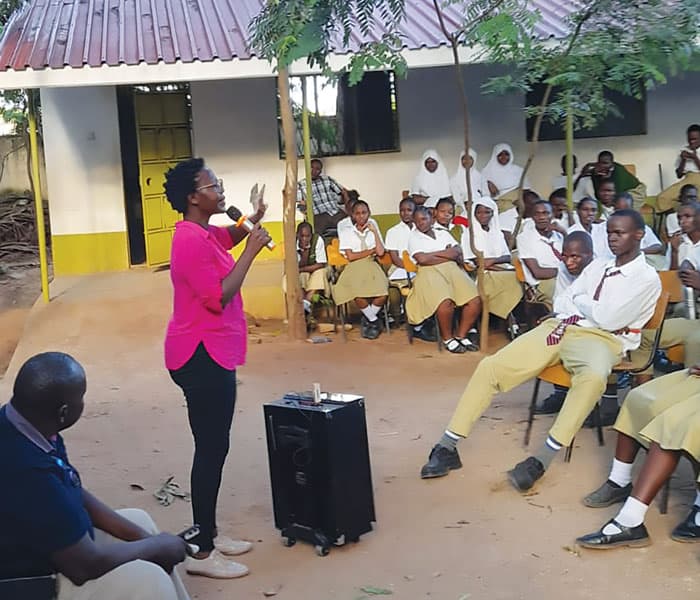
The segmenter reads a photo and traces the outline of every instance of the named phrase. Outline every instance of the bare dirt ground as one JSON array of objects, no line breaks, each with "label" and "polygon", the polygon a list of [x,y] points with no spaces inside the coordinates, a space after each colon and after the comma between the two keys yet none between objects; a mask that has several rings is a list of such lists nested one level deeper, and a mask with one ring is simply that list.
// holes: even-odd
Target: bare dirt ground
[{"label": "bare dirt ground", "polygon": [[[193,597],[216,600],[264,598],[267,592],[282,600],[368,600],[382,588],[401,600],[428,599],[451,600],[557,598],[673,599],[698,598],[700,546],[672,543],[667,534],[686,513],[694,495],[689,466],[684,463],[674,478],[669,514],[663,517],[653,505],[647,521],[654,543],[648,548],[597,553],[575,549],[573,539],[596,528],[616,512],[615,508],[595,510],[583,508],[579,500],[606,476],[615,436],[607,431],[605,448],[599,448],[591,431],[580,432],[571,464],[557,462],[531,496],[519,496],[505,481],[505,471],[524,456],[522,437],[531,383],[498,397],[460,449],[464,468],[440,480],[422,482],[417,475],[435,439],[439,436],[480,356],[437,354],[434,345],[417,342],[410,347],[400,331],[371,343],[351,335],[349,341],[315,345],[285,341],[281,324],[268,323],[252,332],[248,364],[238,372],[241,383],[229,457],[220,500],[219,529],[255,541],[255,550],[241,559],[252,568],[250,576],[231,582],[184,577]],[[65,435],[72,458],[87,487],[116,507],[138,506],[150,511],[163,529],[179,531],[191,521],[189,505],[179,500],[169,507],[161,507],[151,495],[170,474],[187,489],[192,447],[182,397],[162,366],[162,336],[170,308],[169,274],[143,271],[55,282],[52,304],[33,308],[17,352],[0,387],[0,398],[8,398],[10,382],[23,359],[41,350],[58,349],[71,353],[85,365],[88,375],[87,409],[83,419]],[[357,544],[332,550],[328,557],[318,558],[310,546],[283,547],[273,523],[262,406],[287,391],[309,389],[315,380],[333,391],[356,392],[366,397],[377,519],[376,529]],[[540,444],[551,418],[537,420],[532,440]],[[143,485],[144,491],[133,490],[129,484]]]}]

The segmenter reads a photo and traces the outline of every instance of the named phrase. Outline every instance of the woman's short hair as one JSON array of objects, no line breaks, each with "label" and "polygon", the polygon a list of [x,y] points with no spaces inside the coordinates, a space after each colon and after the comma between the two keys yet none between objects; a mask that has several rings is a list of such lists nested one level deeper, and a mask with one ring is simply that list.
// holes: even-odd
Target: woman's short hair
[{"label": "woman's short hair", "polygon": [[184,215],[187,210],[188,204],[187,200],[189,195],[195,193],[197,185],[197,175],[204,167],[204,160],[201,158],[193,158],[182,161],[165,173],[165,183],[163,184],[167,198],[174,210]]}]

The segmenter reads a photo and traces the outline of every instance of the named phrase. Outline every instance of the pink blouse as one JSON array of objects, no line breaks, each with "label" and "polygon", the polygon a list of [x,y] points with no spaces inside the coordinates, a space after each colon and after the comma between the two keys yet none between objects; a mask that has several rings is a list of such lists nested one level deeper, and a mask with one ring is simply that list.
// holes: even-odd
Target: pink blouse
[{"label": "pink blouse", "polygon": [[206,229],[190,221],[177,222],[172,244],[170,271],[173,288],[173,313],[167,328],[165,343],[165,363],[168,370],[178,370],[191,358],[200,342],[204,345],[211,358],[222,367],[232,370],[245,362],[247,339],[247,325],[240,291],[223,309],[221,305],[222,293],[222,281],[234,266],[235,261],[227,251],[233,247],[233,242],[226,228],[210,226]]}]

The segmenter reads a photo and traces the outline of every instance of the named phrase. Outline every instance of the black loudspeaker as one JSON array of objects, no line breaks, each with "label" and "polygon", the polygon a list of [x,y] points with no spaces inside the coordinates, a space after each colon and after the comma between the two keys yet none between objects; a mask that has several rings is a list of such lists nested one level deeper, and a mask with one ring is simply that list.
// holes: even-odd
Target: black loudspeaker
[{"label": "black loudspeaker", "polygon": [[275,526],[281,531],[284,544],[291,547],[298,539],[314,544],[320,557],[327,555],[331,546],[358,541],[360,535],[371,531],[375,517],[364,402],[363,397],[344,394],[323,394],[323,400],[315,405],[312,395],[287,394],[283,399],[264,405]]}]

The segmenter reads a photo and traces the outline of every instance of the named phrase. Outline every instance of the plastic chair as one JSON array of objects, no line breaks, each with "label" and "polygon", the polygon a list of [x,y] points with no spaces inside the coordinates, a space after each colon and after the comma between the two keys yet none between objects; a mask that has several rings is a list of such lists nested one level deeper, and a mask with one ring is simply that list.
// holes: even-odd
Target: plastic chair
[{"label": "plastic chair", "polygon": [[[648,369],[653,362],[656,351],[658,347],[669,299],[669,292],[662,291],[656,305],[654,313],[643,329],[656,331],[653,344],[645,363],[640,367],[634,365],[628,360],[623,360],[613,368],[613,374],[624,372],[639,373]],[[527,425],[524,440],[524,446],[528,447],[535,414],[535,410],[540,384],[543,381],[569,388],[571,387],[571,375],[561,363],[546,368],[537,376],[529,409]],[[604,440],[599,411],[599,406],[597,402],[594,414],[599,445],[604,446]],[[565,456],[565,463],[570,461],[575,438],[567,448]]]},{"label": "plastic chair", "polygon": [[[402,300],[405,308],[405,300],[413,285],[411,274],[417,274],[417,266],[410,257],[408,251],[404,250],[402,256],[403,265],[408,275],[408,286],[401,290]],[[437,345],[438,351],[442,351],[442,342],[441,342],[439,326],[437,318],[437,314],[433,316],[437,335]],[[409,344],[413,344],[413,327],[407,318],[406,322],[407,334]]]}]

